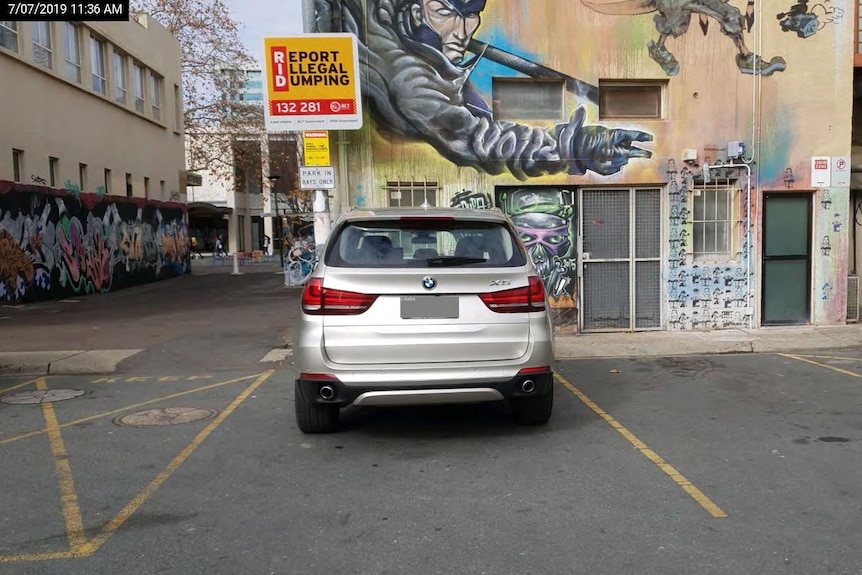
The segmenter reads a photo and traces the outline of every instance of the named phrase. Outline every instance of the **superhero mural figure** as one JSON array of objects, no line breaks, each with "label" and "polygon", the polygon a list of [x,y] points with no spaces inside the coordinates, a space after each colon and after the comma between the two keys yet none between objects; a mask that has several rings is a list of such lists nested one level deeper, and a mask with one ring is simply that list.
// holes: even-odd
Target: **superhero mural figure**
[{"label": "superhero mural figure", "polygon": [[819,3],[809,8],[809,0],[800,0],[787,11],[776,15],[780,23],[781,30],[785,32],[796,32],[799,38],[809,38],[828,24],[840,21],[843,17],[844,11],[840,8],[833,8],[826,5],[830,4],[828,0],[824,3]]},{"label": "superhero mural figure", "polygon": [[[493,51],[502,52],[472,39],[478,28],[487,0],[314,0],[317,32],[347,31],[356,34],[360,45],[360,61],[366,71],[361,85],[379,126],[392,132],[429,143],[442,155],[459,166],[469,166],[491,174],[509,172],[520,180],[555,173],[612,175],[620,171],[631,159],[651,158],[653,153],[634,144],[653,141],[653,135],[640,131],[585,124],[585,109],[579,106],[569,121],[546,128],[495,120],[485,99],[470,81],[470,75],[482,57]],[[579,82],[510,54],[508,61],[522,64],[518,71],[546,77],[550,75],[567,79],[567,87]],[[479,53],[468,57],[468,48]]]},{"label": "superhero mural figure", "polygon": [[729,4],[726,0],[582,0],[586,6],[600,13],[622,15],[633,15],[658,12],[653,18],[659,35],[658,41],[648,41],[647,46],[650,57],[659,64],[664,72],[670,76],[678,74],[681,68],[677,58],[664,46],[669,36],[676,38],[686,34],[693,14],[699,14],[701,29],[706,33],[708,18],[713,18],[720,24],[722,33],[732,39],[737,49],[736,63],[740,71],[746,74],[769,75],[775,72],[786,70],[786,61],[781,57],[775,57],[766,62],[746,47],[743,37],[743,29],[747,19],[738,8]]},{"label": "superhero mural figure", "polygon": [[511,217],[532,260],[546,287],[551,305],[555,307],[575,307],[575,287],[577,275],[575,245],[576,234],[574,228],[575,220],[574,192],[569,189],[543,188],[530,188],[501,189],[497,191],[497,206]]}]

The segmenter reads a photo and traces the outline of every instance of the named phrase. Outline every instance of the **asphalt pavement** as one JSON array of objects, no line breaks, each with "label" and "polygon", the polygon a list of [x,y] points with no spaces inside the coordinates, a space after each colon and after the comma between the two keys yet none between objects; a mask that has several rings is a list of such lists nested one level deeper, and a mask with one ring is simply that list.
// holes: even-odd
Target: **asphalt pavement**
[{"label": "asphalt pavement", "polygon": [[[546,426],[514,426],[506,402],[458,406],[344,409],[340,433],[304,436],[295,426],[290,343],[299,289],[286,287],[277,265],[244,266],[242,276],[204,260],[191,276],[98,296],[0,309],[0,346],[20,362],[25,353],[61,353],[56,359],[0,375],[0,573],[11,575],[201,574],[297,574],[697,575],[861,575],[862,491],[862,348],[844,345],[855,340],[856,326],[678,334],[560,334],[557,349],[580,357],[557,360],[554,413]],[[756,352],[769,344],[782,350]]]},{"label": "asphalt pavement", "polygon": [[[259,263],[237,267],[238,275],[229,261],[213,265],[213,259],[193,260],[193,273],[186,276],[109,293],[30,304],[0,306],[0,374],[47,375],[110,373],[177,361],[192,370],[242,369],[287,360],[300,288],[286,286],[279,264]],[[684,332],[674,331],[625,332],[577,334],[558,333],[556,337],[556,359],[630,357],[797,351],[862,346],[862,324],[850,324],[841,326],[802,326]]]}]

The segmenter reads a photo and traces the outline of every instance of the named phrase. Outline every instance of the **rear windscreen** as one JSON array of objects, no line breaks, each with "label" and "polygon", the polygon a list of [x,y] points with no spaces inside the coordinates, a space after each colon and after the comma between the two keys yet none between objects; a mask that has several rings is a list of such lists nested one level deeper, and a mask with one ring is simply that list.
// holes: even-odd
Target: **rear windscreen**
[{"label": "rear windscreen", "polygon": [[526,256],[518,240],[504,223],[458,220],[437,220],[426,218],[391,220],[355,221],[344,226],[330,242],[325,258],[325,265],[339,267],[381,267],[386,268],[409,267],[519,267],[526,264]]}]

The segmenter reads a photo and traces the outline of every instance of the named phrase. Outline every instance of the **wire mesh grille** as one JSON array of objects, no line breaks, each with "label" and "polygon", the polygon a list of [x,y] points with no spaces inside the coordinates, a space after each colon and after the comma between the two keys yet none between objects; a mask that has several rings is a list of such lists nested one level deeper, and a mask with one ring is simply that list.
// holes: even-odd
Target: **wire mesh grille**
[{"label": "wire mesh grille", "polygon": [[[651,329],[661,328],[661,191],[657,189],[626,190],[584,190],[582,197],[584,266],[583,271],[583,331],[610,330]],[[633,261],[630,233],[634,233],[634,259],[650,261]],[[631,201],[634,193],[634,214],[630,211]],[[635,309],[631,309],[633,292]]]},{"label": "wire mesh grille", "polygon": [[860,280],[859,276],[848,276],[847,303],[847,309],[846,320],[849,322],[859,322],[859,288]]},{"label": "wire mesh grille", "polygon": [[630,238],[629,234],[630,224],[630,190],[607,190],[583,191],[583,249],[586,257],[590,259],[621,259],[630,257]]},{"label": "wire mesh grille", "polygon": [[661,304],[660,271],[661,262],[657,260],[651,261],[639,261],[635,263],[635,308],[636,312],[635,329],[648,329],[661,327]]},{"label": "wire mesh grille", "polygon": [[591,263],[585,262],[583,267],[584,279],[584,330],[619,329],[630,329],[631,324],[630,301],[630,264],[626,260],[616,262],[597,262]]},{"label": "wire mesh grille", "polygon": [[637,190],[636,194],[635,221],[635,252],[637,258],[660,258],[661,254],[661,196],[659,190]]}]

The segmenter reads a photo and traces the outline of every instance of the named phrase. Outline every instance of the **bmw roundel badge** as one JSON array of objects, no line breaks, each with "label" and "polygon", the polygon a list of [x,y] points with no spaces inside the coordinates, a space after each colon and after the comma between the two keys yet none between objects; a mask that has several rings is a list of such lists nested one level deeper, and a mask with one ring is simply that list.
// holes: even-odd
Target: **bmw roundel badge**
[{"label": "bmw roundel badge", "polygon": [[422,281],[423,287],[428,290],[434,289],[437,285],[437,281],[431,276],[425,276]]}]

